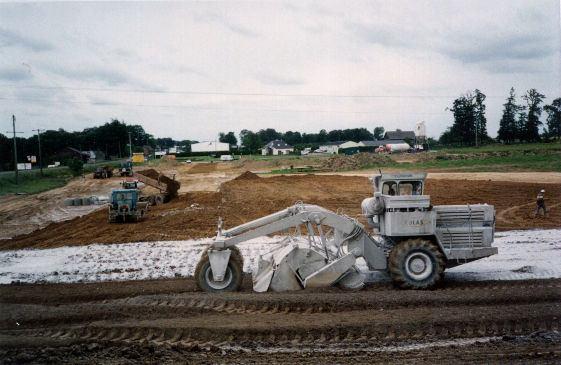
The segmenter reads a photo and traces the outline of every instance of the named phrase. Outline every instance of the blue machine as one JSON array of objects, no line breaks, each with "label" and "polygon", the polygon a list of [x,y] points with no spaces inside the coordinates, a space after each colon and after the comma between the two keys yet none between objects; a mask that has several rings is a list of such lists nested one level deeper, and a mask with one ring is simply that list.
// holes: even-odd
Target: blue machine
[{"label": "blue machine", "polygon": [[113,190],[111,195],[109,211],[109,222],[118,222],[137,221],[144,217],[147,211],[149,203],[145,202],[139,201],[139,190],[135,189],[120,189],[116,190]]}]

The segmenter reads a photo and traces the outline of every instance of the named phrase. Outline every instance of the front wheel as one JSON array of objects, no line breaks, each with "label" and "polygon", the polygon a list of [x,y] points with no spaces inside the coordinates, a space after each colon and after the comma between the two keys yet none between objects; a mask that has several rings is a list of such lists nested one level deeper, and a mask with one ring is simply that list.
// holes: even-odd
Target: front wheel
[{"label": "front wheel", "polygon": [[203,254],[195,270],[195,278],[199,289],[208,292],[237,291],[241,287],[243,276],[243,259],[239,252],[236,248],[231,248],[232,252],[226,270],[223,281],[214,281],[208,254],[206,250]]},{"label": "front wheel", "polygon": [[439,249],[433,242],[422,239],[410,239],[398,243],[392,250],[389,257],[389,271],[393,281],[398,286],[405,289],[427,289],[436,285],[443,277],[445,266],[444,256]]}]

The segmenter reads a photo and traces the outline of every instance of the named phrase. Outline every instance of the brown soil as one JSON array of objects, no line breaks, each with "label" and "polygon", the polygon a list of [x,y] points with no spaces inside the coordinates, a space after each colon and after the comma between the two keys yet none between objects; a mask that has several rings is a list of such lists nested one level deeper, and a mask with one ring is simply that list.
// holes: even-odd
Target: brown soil
[{"label": "brown soil", "polygon": [[351,170],[357,170],[374,165],[380,166],[384,166],[393,162],[389,155],[383,154],[363,153],[359,153],[350,156],[340,155],[335,155],[322,161],[321,168],[332,171]]},{"label": "brown soil", "polygon": [[89,174],[86,178],[76,178],[63,187],[50,190],[42,193],[30,195],[8,195],[0,196],[0,239],[28,233],[45,227],[51,223],[69,219],[87,214],[101,206],[89,206],[69,207],[64,205],[64,200],[68,198],[89,197],[94,195],[108,197],[111,193],[111,189],[119,189],[122,178],[118,177],[107,179],[93,179],[93,174]]},{"label": "brown soil", "polygon": [[[432,291],[399,291],[386,284],[378,284],[351,294],[334,288],[287,293],[252,293],[247,286],[239,293],[206,294],[194,291],[193,279],[176,279],[115,283],[0,286],[0,357],[2,363],[226,363],[412,363],[556,363],[561,361],[561,319],[559,315],[561,284],[560,279],[501,282],[464,283],[445,281],[443,287]],[[451,342],[439,347],[426,347],[443,341]],[[460,338],[471,343],[462,346]]]},{"label": "brown soil", "polygon": [[188,171],[188,173],[194,174],[201,173],[207,173],[216,171],[217,169],[218,164],[216,163],[194,163]]},{"label": "brown soil", "polygon": [[[141,241],[176,240],[215,236],[217,218],[222,217],[227,228],[261,217],[292,205],[299,201],[318,205],[356,217],[360,216],[360,202],[371,195],[371,185],[367,178],[354,176],[292,175],[261,178],[248,171],[235,179],[222,184],[218,192],[193,192],[182,195],[177,199],[167,204],[151,207],[147,218],[140,223],[114,224],[107,223],[107,213],[105,209],[68,221],[54,223],[43,229],[8,240],[0,240],[0,248],[5,249],[58,247],[65,245],[81,245],[95,243],[119,243]],[[449,204],[467,204],[486,203],[494,205],[497,211],[497,226],[498,230],[544,228],[558,228],[561,223],[561,186],[549,185],[547,190],[549,213],[547,217],[534,218],[534,198],[542,185],[510,182],[428,179],[426,189],[434,205]]]},{"label": "brown soil", "polygon": [[143,170],[138,173],[155,180],[159,181],[167,186],[166,192],[168,193],[170,199],[176,198],[181,185],[179,182],[153,169],[146,169],[148,170]]}]

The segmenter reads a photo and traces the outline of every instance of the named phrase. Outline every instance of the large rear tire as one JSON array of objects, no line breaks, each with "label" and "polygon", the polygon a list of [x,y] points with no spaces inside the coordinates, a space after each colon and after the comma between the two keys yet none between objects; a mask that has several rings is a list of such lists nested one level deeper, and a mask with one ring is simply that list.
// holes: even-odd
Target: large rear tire
[{"label": "large rear tire", "polygon": [[389,257],[389,272],[395,285],[404,289],[427,289],[433,287],[442,280],[445,267],[445,260],[443,254],[435,244],[429,240],[419,239],[408,239],[397,244],[392,250]]},{"label": "large rear tire", "polygon": [[236,247],[230,247],[231,253],[229,261],[223,281],[219,282],[213,280],[212,271],[210,264],[208,253],[208,247],[204,252],[195,270],[195,277],[198,288],[203,291],[210,292],[237,291],[240,289],[243,278],[243,258]]}]

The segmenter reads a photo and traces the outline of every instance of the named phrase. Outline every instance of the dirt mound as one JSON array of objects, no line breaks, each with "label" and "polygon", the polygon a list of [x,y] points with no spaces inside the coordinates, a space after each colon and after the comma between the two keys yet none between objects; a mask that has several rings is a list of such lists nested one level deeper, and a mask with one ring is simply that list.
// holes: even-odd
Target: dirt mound
[{"label": "dirt mound", "polygon": [[149,169],[147,170],[143,170],[138,173],[150,178],[157,180],[167,185],[167,189],[166,190],[168,194],[170,199],[176,198],[181,185],[178,181],[171,178],[153,169]]},{"label": "dirt mound", "polygon": [[246,180],[255,180],[260,179],[260,177],[254,173],[253,173],[250,171],[246,171],[234,179],[235,181]]},{"label": "dirt mound", "polygon": [[384,166],[393,163],[389,156],[369,153],[359,153],[351,156],[335,155],[323,161],[321,167],[325,169],[333,171],[349,170],[364,169],[362,168]]}]

